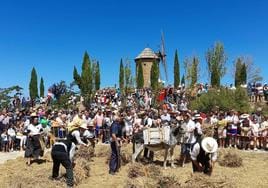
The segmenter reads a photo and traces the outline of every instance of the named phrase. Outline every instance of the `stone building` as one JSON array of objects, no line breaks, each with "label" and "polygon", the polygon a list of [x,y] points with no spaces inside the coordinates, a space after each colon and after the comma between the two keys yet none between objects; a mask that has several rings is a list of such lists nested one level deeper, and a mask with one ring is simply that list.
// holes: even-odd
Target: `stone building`
[{"label": "stone building", "polygon": [[160,59],[157,55],[157,54],[153,52],[153,50],[149,48],[145,48],[135,59],[136,65],[136,74],[137,76],[137,71],[138,63],[141,63],[142,65],[143,73],[144,83],[144,87],[150,87],[151,70],[152,64],[153,63],[159,63],[160,61]]}]

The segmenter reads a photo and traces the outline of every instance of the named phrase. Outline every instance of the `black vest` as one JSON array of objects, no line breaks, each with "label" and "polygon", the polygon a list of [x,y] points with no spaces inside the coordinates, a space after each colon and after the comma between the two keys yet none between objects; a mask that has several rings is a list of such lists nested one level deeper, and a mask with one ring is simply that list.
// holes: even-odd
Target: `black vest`
[{"label": "black vest", "polygon": [[197,161],[202,164],[205,163],[209,162],[210,160],[210,155],[208,152],[207,155],[201,145],[201,142],[199,142],[200,147],[200,151],[197,157]]}]

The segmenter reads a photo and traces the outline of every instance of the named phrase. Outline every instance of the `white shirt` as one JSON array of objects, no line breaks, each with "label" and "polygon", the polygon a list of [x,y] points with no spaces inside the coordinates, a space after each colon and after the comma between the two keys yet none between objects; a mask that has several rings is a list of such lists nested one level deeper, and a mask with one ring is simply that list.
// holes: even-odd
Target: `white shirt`
[{"label": "white shirt", "polygon": [[250,122],[250,128],[251,126],[252,130],[254,133],[258,133],[259,130],[259,126],[260,127],[258,123],[253,123],[251,120]]},{"label": "white shirt", "polygon": [[168,121],[169,123],[170,119],[171,121],[170,114],[165,114],[167,115],[162,114],[164,115],[161,115],[161,120],[164,121]]},{"label": "white shirt", "polygon": [[[196,143],[190,153],[192,161],[193,160],[197,160],[197,156],[199,155],[200,151],[200,144],[198,143]],[[217,152],[213,152],[215,153],[211,153],[210,158],[212,161],[216,161],[217,159]]]},{"label": "white shirt", "polygon": [[29,126],[28,124],[27,130],[30,131],[31,136],[32,135],[39,135],[40,133],[41,128],[42,128],[41,124],[35,126],[31,124]]},{"label": "white shirt", "polygon": [[202,135],[202,130],[201,125],[198,121],[197,123],[196,121],[195,126],[199,135]]},{"label": "white shirt", "polygon": [[210,119],[210,124],[212,125],[216,125],[218,122],[218,118],[217,117],[213,115]]},{"label": "white shirt", "polygon": [[151,118],[147,118],[147,120],[145,120],[145,123],[147,123],[143,125],[146,127],[151,127],[153,123],[153,120]]},{"label": "white shirt", "polygon": [[125,125],[129,127],[132,127],[134,119],[132,116],[126,116],[125,121]]},{"label": "white shirt", "polygon": [[195,123],[190,119],[186,125],[186,132],[185,134],[186,138],[187,138],[185,143],[190,143],[192,144],[196,142],[196,138],[194,134],[194,131],[196,127]]},{"label": "white shirt", "polygon": [[95,134],[94,136],[94,131],[92,131],[86,130],[85,132],[84,130],[83,137],[88,138],[94,138]]},{"label": "white shirt", "polygon": [[15,137],[16,135],[16,133],[14,129],[13,128],[9,128],[7,132],[8,135],[12,137]]},{"label": "white shirt", "polygon": [[75,138],[79,145],[87,145],[81,140],[80,135],[80,134],[79,130],[74,130],[76,131],[73,131],[71,135],[74,137],[75,137]]}]

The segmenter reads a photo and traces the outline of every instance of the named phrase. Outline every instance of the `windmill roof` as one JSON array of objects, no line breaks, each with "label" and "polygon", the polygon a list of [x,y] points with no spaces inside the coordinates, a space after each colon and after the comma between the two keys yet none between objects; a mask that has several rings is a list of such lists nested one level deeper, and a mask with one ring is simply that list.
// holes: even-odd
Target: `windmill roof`
[{"label": "windmill roof", "polygon": [[152,49],[148,48],[146,48],[134,59],[140,59],[147,58],[158,59],[159,57],[154,53]]}]

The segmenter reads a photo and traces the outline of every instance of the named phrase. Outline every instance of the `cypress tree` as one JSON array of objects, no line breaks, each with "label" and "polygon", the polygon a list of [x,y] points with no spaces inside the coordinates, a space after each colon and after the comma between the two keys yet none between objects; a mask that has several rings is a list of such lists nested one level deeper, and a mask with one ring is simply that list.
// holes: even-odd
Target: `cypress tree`
[{"label": "cypress tree", "polygon": [[82,68],[81,79],[81,94],[89,99],[91,96],[92,91],[93,87],[92,82],[92,75],[91,64],[89,56],[87,52],[85,52],[83,60]]},{"label": "cypress tree", "polygon": [[242,74],[241,70],[242,72],[242,62],[241,58],[238,58],[236,61],[235,68],[236,66],[235,71],[235,87],[237,87],[241,85],[242,83],[241,72]]},{"label": "cypress tree", "polygon": [[185,85],[185,76],[183,74],[181,81],[181,85]]},{"label": "cypress tree", "polygon": [[174,64],[174,88],[178,87],[180,83],[180,68],[178,58],[178,54],[176,49],[175,53]]},{"label": "cypress tree", "polygon": [[124,83],[125,89],[125,93],[128,94],[129,92],[130,87],[131,89],[132,83],[132,77],[131,66],[130,61],[126,60],[124,70],[124,77],[125,85]]},{"label": "cypress tree", "polygon": [[136,81],[137,83],[137,87],[138,89],[142,89],[144,85],[143,71],[142,64],[143,63],[139,62],[137,68],[138,69],[137,72],[137,77]]},{"label": "cypress tree", "polygon": [[99,62],[97,61],[95,73],[94,77],[95,75],[95,90],[99,90],[100,88],[100,73]]},{"label": "cypress tree", "polygon": [[151,79],[151,88],[154,90],[156,90],[158,87],[159,71],[159,66],[158,62],[154,61],[156,62],[153,62],[151,69],[151,73],[150,77],[151,75],[150,81]]},{"label": "cypress tree", "polygon": [[242,65],[240,77],[241,77],[241,84],[247,84],[247,68],[246,63],[243,63]]},{"label": "cypress tree", "polygon": [[197,57],[193,57],[193,61],[191,67],[191,84],[192,88],[197,82],[198,78],[198,73],[199,59]]},{"label": "cypress tree", "polygon": [[120,63],[119,78],[119,87],[122,92],[124,89],[124,81],[125,83],[124,78],[124,67],[122,58],[121,57]]},{"label": "cypress tree", "polygon": [[40,85],[40,97],[44,97],[44,88],[45,90],[44,85],[44,81],[42,77],[41,76]]},{"label": "cypress tree", "polygon": [[81,89],[81,78],[78,72],[76,67],[74,66],[73,74],[73,78],[75,82],[78,86],[79,89]]},{"label": "cypress tree", "polygon": [[38,83],[37,74],[35,69],[34,66],[31,72],[31,78],[29,86],[29,91],[31,99],[36,99],[38,96]]}]

